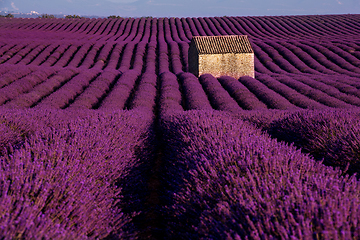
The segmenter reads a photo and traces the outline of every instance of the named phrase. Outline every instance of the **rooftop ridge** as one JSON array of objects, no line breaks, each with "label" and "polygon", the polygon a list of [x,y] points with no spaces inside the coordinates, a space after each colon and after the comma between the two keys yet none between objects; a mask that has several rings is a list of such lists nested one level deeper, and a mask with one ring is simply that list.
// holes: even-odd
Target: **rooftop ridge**
[{"label": "rooftop ridge", "polygon": [[194,36],[191,40],[195,46],[199,54],[215,54],[236,53],[253,53],[253,48],[252,50],[251,44],[247,36],[248,35],[222,35],[220,36]]}]

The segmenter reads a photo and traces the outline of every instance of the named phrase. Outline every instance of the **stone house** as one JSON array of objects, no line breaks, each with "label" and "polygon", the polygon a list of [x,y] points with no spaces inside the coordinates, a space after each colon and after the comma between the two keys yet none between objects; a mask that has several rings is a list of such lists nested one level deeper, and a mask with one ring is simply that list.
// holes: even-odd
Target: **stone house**
[{"label": "stone house", "polygon": [[189,71],[198,77],[203,74],[207,73],[211,74],[215,77],[225,76],[231,76],[237,79],[243,76],[255,77],[254,68],[254,53],[247,35],[227,35],[223,36],[194,36],[191,41],[188,54]]}]

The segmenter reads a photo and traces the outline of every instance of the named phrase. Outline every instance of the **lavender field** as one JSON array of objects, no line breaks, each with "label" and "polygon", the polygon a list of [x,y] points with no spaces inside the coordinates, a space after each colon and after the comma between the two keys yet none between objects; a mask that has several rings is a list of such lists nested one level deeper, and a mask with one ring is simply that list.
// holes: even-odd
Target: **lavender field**
[{"label": "lavender field", "polygon": [[[0,18],[0,239],[345,239],[360,239],[360,57],[360,15],[330,15],[247,17],[72,19],[34,19]],[[197,77],[188,71],[188,49],[192,36],[247,35],[255,53],[255,78],[245,76],[238,79],[227,76],[216,78],[208,73]]]}]

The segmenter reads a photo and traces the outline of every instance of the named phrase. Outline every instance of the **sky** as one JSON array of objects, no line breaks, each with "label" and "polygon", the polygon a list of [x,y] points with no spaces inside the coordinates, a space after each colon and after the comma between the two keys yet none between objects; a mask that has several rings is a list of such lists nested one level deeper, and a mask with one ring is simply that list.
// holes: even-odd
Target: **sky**
[{"label": "sky", "polygon": [[101,17],[106,17],[112,15],[124,17],[197,17],[230,16],[266,16],[297,15],[347,14],[360,14],[360,0],[0,0],[0,11],[8,11],[28,13],[34,11],[43,14],[56,14],[89,16],[93,15]]}]

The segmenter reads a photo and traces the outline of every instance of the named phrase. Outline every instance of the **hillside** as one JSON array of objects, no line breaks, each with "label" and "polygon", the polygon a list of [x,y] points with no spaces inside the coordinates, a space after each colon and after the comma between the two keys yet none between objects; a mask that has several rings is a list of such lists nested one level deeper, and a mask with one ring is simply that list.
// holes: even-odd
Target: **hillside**
[{"label": "hillside", "polygon": [[[112,74],[111,79],[102,84],[97,97],[80,105],[86,108],[101,108],[110,101],[112,95],[116,94],[117,85],[125,80],[121,75],[127,72],[132,76],[126,78],[130,85],[130,90],[136,90],[141,82],[137,80],[144,74],[155,74],[159,76],[166,71],[179,76],[188,69],[188,45],[192,36],[204,36],[236,34],[249,36],[255,52],[255,61],[256,79],[239,81],[247,88],[268,108],[276,109],[299,108],[308,108],[315,109],[327,106],[345,108],[360,105],[358,89],[360,85],[356,79],[360,76],[359,45],[359,34],[358,15],[325,15],[323,16],[255,17],[185,18],[88,19],[1,19],[1,30],[4,34],[0,37],[1,89],[2,93],[15,88],[14,93],[3,98],[0,103],[11,106],[32,107],[44,104],[59,94],[54,91],[63,85],[67,86],[76,81],[79,88],[55,106],[62,109],[77,105],[101,79],[103,74]],[[34,75],[42,76],[25,89],[16,89],[16,80]],[[26,98],[32,92],[36,92],[37,98],[33,97],[31,102],[23,103],[22,99]],[[252,109],[256,106],[248,106],[238,99],[239,109]],[[39,93],[43,85],[51,85],[51,90]],[[87,75],[80,84],[75,80],[85,73]],[[281,100],[282,104],[273,104],[268,101],[274,99]],[[120,103],[117,108],[123,109],[130,107]],[[212,103],[213,109],[219,109],[216,103]],[[213,93],[205,92],[210,100]],[[52,79],[58,79],[60,75],[59,80],[51,84]],[[16,67],[16,74],[10,70]],[[266,92],[266,99],[260,95]],[[182,106],[187,110],[190,106]]]},{"label": "hillside", "polygon": [[[0,239],[294,239],[360,239],[360,233],[360,118],[360,15],[334,15],[240,17],[77,19],[40,19],[0,18],[0,230]],[[214,36],[219,35],[247,35],[253,48],[255,57],[255,78],[245,76],[238,79],[227,76],[216,78],[208,73],[198,77],[188,71],[188,49],[192,36]]]}]

